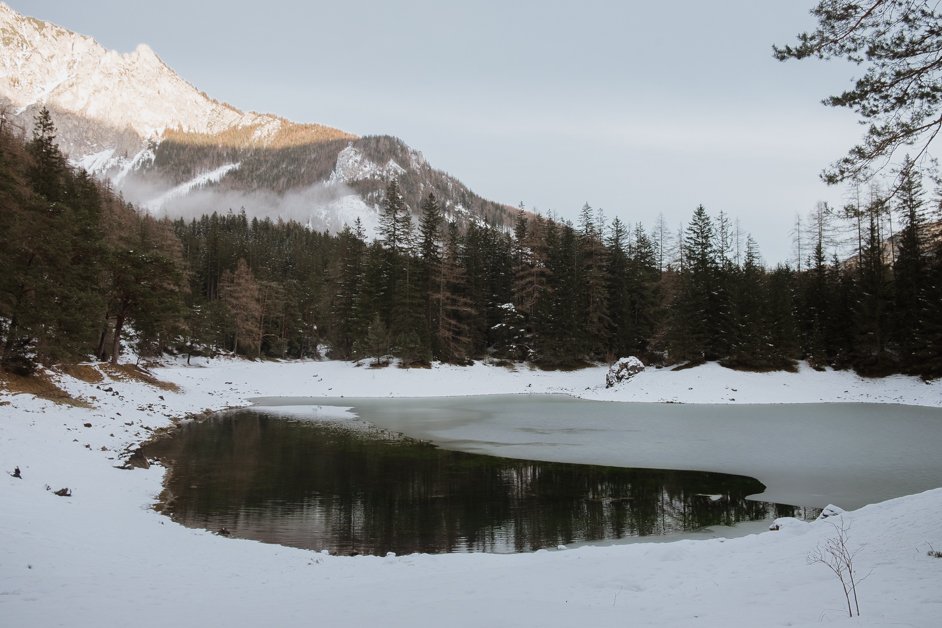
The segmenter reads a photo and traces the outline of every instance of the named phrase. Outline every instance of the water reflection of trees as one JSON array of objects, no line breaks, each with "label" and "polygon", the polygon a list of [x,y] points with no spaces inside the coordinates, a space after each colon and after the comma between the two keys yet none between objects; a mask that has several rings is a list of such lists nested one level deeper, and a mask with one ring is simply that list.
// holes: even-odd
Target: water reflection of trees
[{"label": "water reflection of trees", "polygon": [[186,525],[213,529],[225,526],[236,535],[315,549],[376,554],[467,550],[480,551],[526,551],[576,541],[591,541],[684,531],[794,513],[792,509],[744,499],[763,490],[763,485],[752,478],[701,472],[633,469],[520,461],[452,452],[413,442],[392,443],[335,427],[293,423],[245,411],[219,420],[189,425],[175,437],[151,446],[146,454],[166,458],[173,467],[167,486],[174,498],[169,507],[173,517]]}]

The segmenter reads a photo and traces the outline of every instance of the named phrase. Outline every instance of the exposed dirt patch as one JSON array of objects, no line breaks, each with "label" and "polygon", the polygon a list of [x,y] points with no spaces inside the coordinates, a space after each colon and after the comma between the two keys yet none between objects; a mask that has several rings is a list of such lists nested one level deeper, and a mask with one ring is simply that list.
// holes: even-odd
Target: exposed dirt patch
[{"label": "exposed dirt patch", "polygon": [[162,390],[173,392],[179,392],[179,387],[175,384],[157,379],[150,373],[135,365],[127,364],[112,365],[104,363],[101,367],[102,371],[114,379],[120,381],[129,381],[127,380],[142,382]]},{"label": "exposed dirt patch", "polygon": [[14,394],[29,394],[58,404],[84,408],[93,408],[92,404],[85,400],[72,397],[69,393],[58,387],[47,374],[42,372],[29,376],[22,376],[0,371],[0,387]]},{"label": "exposed dirt patch", "polygon": [[672,371],[681,371],[693,368],[701,365],[705,363],[705,360],[695,360],[684,363],[675,366],[670,369]]},{"label": "exposed dirt patch", "polygon": [[784,358],[765,362],[752,359],[743,359],[734,357],[719,361],[720,366],[736,371],[760,373],[772,373],[782,371],[792,373],[798,373],[797,363],[792,360]]}]

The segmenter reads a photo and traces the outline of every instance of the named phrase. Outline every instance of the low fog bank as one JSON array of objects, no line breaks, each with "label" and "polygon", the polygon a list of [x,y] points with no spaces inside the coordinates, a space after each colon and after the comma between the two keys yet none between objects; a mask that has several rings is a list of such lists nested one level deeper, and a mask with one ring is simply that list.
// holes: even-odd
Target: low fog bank
[{"label": "low fog bank", "polygon": [[281,193],[265,190],[224,190],[212,185],[215,180],[201,184],[191,182],[176,186],[138,177],[127,181],[121,187],[121,192],[128,201],[158,217],[190,220],[215,212],[221,214],[244,212],[248,218],[295,221],[315,230],[338,233],[347,225],[352,228],[356,219],[360,218],[367,239],[375,237],[378,223],[378,210],[364,202],[355,190],[344,184],[327,184],[323,182]]}]

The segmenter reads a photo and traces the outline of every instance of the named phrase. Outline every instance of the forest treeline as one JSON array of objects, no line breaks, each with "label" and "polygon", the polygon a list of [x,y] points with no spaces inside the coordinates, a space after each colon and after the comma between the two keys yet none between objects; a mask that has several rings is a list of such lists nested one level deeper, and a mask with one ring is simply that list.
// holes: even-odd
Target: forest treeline
[{"label": "forest treeline", "polygon": [[[386,185],[378,234],[365,234],[358,224],[335,235],[313,231],[298,223],[249,219],[242,213],[209,214],[190,221],[159,220],[137,210],[83,172],[71,169],[56,145],[54,124],[44,109],[28,142],[0,126],[0,350],[3,369],[28,374],[38,365],[95,358],[117,360],[123,342],[141,355],[233,352],[252,358],[306,358],[326,353],[335,359],[396,359],[410,367],[438,360],[460,364],[479,359],[527,361],[546,368],[569,368],[632,354],[654,364],[684,364],[716,360],[730,367],[757,370],[792,369],[800,358],[817,367],[853,368],[864,374],[912,373],[930,377],[942,376],[942,235],[939,231],[939,202],[923,189],[924,173],[907,160],[899,190],[836,210],[820,204],[795,232],[796,264],[765,268],[754,240],[742,236],[726,214],[711,215],[701,206],[675,235],[660,222],[653,231],[615,219],[609,222],[587,205],[575,224],[519,211],[512,232],[472,222],[461,228],[444,220],[441,199],[426,195],[415,220],[395,179]],[[836,233],[850,234],[849,251],[837,245]]]}]

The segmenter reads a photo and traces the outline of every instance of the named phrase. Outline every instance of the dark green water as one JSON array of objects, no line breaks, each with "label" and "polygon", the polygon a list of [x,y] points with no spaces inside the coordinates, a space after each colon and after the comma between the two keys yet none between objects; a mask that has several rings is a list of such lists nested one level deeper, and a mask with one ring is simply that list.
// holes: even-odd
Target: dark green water
[{"label": "dark green water", "polygon": [[292,421],[246,410],[183,426],[175,435],[145,447],[145,456],[161,459],[169,467],[164,512],[186,526],[218,530],[225,527],[234,536],[335,553],[369,554],[467,551],[520,552],[566,544],[695,531],[707,527],[797,514],[793,507],[750,501],[746,497],[763,491],[764,485],[749,477],[706,472],[638,469],[526,461],[448,451],[374,430],[352,430],[340,424]]}]

